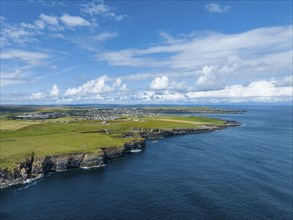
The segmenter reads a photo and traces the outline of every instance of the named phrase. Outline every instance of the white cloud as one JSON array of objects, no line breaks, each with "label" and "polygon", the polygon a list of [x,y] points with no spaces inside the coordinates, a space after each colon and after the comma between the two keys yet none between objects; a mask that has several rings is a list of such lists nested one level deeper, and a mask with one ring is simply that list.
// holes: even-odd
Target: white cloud
[{"label": "white cloud", "polygon": [[227,5],[223,6],[219,4],[215,3],[213,3],[205,5],[205,9],[211,13],[224,13],[228,12],[231,8],[231,6]]},{"label": "white cloud", "polygon": [[[108,51],[98,54],[98,59],[110,62],[112,65],[131,66],[147,66],[152,65],[153,67],[168,66],[174,68],[191,68],[206,65],[207,60],[218,63],[223,61],[227,62],[227,57],[243,57],[247,60],[251,55],[255,55],[251,61],[255,60],[257,51],[260,58],[267,54],[267,50],[269,50],[271,54],[277,54],[282,51],[287,50],[292,47],[292,31],[291,33],[292,25],[283,27],[261,28],[237,34],[226,35],[219,33],[208,33],[204,35],[196,35],[189,39],[168,45],[155,46],[144,49],[128,49],[117,51]],[[148,56],[154,54],[160,54],[165,55],[159,61],[150,56]],[[279,49],[274,45],[279,44]]]},{"label": "white cloud", "polygon": [[64,3],[64,1],[56,0],[57,1],[53,0],[28,0],[29,3],[38,3],[46,7],[50,7],[50,8],[58,6],[67,6]]},{"label": "white cloud", "polygon": [[154,67],[163,66],[167,64],[164,62],[159,62],[154,59],[150,57],[138,57],[139,53],[137,53],[137,50],[128,49],[130,50],[123,50],[115,52],[113,51],[108,51],[100,53],[97,56],[97,60],[102,61],[107,61],[110,65],[119,66],[124,66],[141,67],[145,67],[149,65],[149,66]]},{"label": "white cloud", "polygon": [[109,13],[107,12],[111,11],[111,10],[109,6],[105,5],[103,1],[93,1],[87,4],[82,4],[81,11],[83,12],[91,15],[102,14]]},{"label": "white cloud", "polygon": [[30,29],[43,30],[45,28],[45,24],[43,20],[36,20],[32,23],[21,23],[20,26],[24,28]]},{"label": "white cloud", "polygon": [[15,69],[14,71],[8,72],[3,72],[1,69],[0,80],[1,87],[17,84],[28,82],[32,81],[33,80],[29,78],[26,73],[24,73],[19,69]]},{"label": "white cloud", "polygon": [[157,90],[164,89],[168,89],[170,83],[169,80],[168,76],[163,76],[161,77],[157,77],[151,82],[150,87],[152,89]]},{"label": "white cloud", "polygon": [[275,80],[274,77],[272,80],[276,86],[280,87],[289,86],[293,87],[293,75],[288,75],[290,76],[287,76],[279,80]]},{"label": "white cloud", "polygon": [[227,98],[233,100],[242,100],[246,98],[254,98],[267,97],[266,100],[272,99],[272,100],[277,97],[288,97],[292,99],[292,88],[291,86],[283,87],[276,87],[273,82],[269,81],[261,80],[263,81],[257,81],[253,82],[246,86],[238,85],[226,86],[224,89],[215,91],[190,92],[186,94],[189,98]]},{"label": "white cloud", "polygon": [[58,26],[59,23],[57,17],[53,16],[45,15],[46,14],[41,14],[40,17],[42,20],[48,24]]},{"label": "white cloud", "polygon": [[155,72],[142,72],[144,73],[140,73],[130,74],[122,76],[123,79],[130,81],[139,81],[151,78],[153,78],[159,75],[163,75]]},{"label": "white cloud", "polygon": [[172,102],[177,103],[206,103],[237,102],[264,102],[268,103],[275,102],[285,102],[292,101],[292,94],[293,86],[288,86],[280,87],[276,86],[274,81],[261,80],[253,82],[245,86],[236,84],[235,85],[227,86],[221,90],[209,91],[198,91],[180,92],[176,91],[168,90],[161,91],[157,90],[140,92],[131,99],[135,100],[139,102],[160,103]]},{"label": "white cloud", "polygon": [[217,73],[216,71],[217,67],[213,66],[208,66],[206,65],[202,68],[201,73],[202,73],[201,76],[197,79],[196,84],[196,90],[216,90],[220,89],[224,87],[224,85],[221,79],[224,77],[222,76],[221,76],[219,72]]},{"label": "white cloud", "polygon": [[179,43],[185,41],[182,39],[177,39],[173,37],[168,33],[164,31],[160,31],[159,34],[159,36],[163,38],[164,39],[166,43],[170,44]]},{"label": "white cloud", "polygon": [[17,24],[13,24],[9,23],[6,19],[1,22],[1,46],[4,46],[11,45],[15,46],[15,43],[20,44],[32,43],[39,42],[39,38],[37,37],[42,36],[42,35],[44,31],[47,26],[46,24],[48,24],[41,18],[43,17],[41,14],[40,19],[35,20],[31,23],[26,23],[22,22]]},{"label": "white cloud", "polygon": [[[60,96],[58,87],[54,84],[52,89],[48,93],[44,92],[36,92],[29,96],[29,100],[41,100],[44,102],[55,101],[59,103],[81,102],[88,103],[94,102],[100,100],[106,103],[144,103],[164,103],[168,102],[173,103],[210,103],[233,102],[285,102],[292,101],[292,95],[293,89],[292,85],[288,86],[279,86],[276,80],[266,81],[268,80],[255,81],[245,85],[236,84],[228,86],[222,89],[213,91],[175,91],[169,88],[165,90],[152,90],[132,92],[128,90],[123,92],[123,90],[126,86],[119,77],[115,80],[111,79],[106,76],[102,76],[94,80],[89,81],[78,87],[72,88],[66,91],[64,96]],[[16,99],[20,94],[15,94]],[[13,95],[9,95],[11,100]],[[25,96],[21,98],[25,101]]]},{"label": "white cloud", "polygon": [[166,91],[165,91],[162,96],[161,98],[164,100],[169,100],[173,101],[184,100],[186,98],[184,94],[178,92]]},{"label": "white cloud", "polygon": [[[9,23],[5,18],[1,19],[1,46],[7,46],[14,45],[14,43],[23,44],[38,42],[41,42],[42,37],[54,36],[61,36],[61,33],[55,33],[59,31],[64,31],[66,27],[72,30],[76,27],[87,27],[96,25],[95,20],[96,19],[92,19],[91,22],[82,17],[78,16],[72,16],[66,13],[59,17],[52,15],[47,15],[43,13],[39,14],[39,18],[29,23],[24,22],[13,24]],[[64,36],[61,38],[65,39]]]},{"label": "white cloud", "polygon": [[92,80],[91,80],[78,87],[67,89],[65,93],[65,96],[75,96],[79,95],[83,96],[88,95],[95,95],[103,93],[109,93],[117,91],[125,91],[127,88],[126,84],[122,84],[122,80],[118,78],[119,79],[116,79],[112,85],[105,83],[112,80],[107,77],[107,76],[102,76],[96,79]]},{"label": "white cloud", "polygon": [[104,32],[100,34],[95,36],[94,39],[95,41],[99,42],[103,42],[109,39],[113,38],[117,36],[117,33],[113,32]]},{"label": "white cloud", "polygon": [[83,12],[92,16],[99,15],[103,17],[113,19],[117,21],[119,21],[123,20],[126,16],[126,15],[117,14],[115,11],[115,9],[105,4],[103,0],[95,0],[88,3],[85,3],[81,4],[80,8],[81,12]]},{"label": "white cloud", "polygon": [[202,73],[205,74],[211,74],[213,72],[214,68],[213,66],[209,66],[205,65],[202,69]]},{"label": "white cloud", "polygon": [[[166,72],[157,71],[159,72],[153,71],[155,72],[143,72],[131,74],[124,74],[123,76],[119,76],[124,80],[131,81],[140,81],[148,79],[153,79],[159,76],[161,77],[162,76],[166,75]],[[195,73],[194,71],[175,71],[177,70],[168,72],[168,77],[177,78],[181,79],[184,78],[189,77],[187,78],[194,77]]]},{"label": "white cloud", "polygon": [[38,100],[43,99],[47,96],[45,94],[41,92],[36,92],[38,93],[33,93],[30,98],[30,99],[34,100]]},{"label": "white cloud", "polygon": [[183,93],[167,90],[163,91],[146,91],[138,93],[133,99],[138,101],[141,102],[160,103],[164,103],[167,101],[174,101],[183,100],[186,98],[184,94],[185,93]]},{"label": "white cloud", "polygon": [[39,52],[34,52],[21,50],[13,49],[15,50],[10,50],[2,52],[1,55],[1,59],[20,59],[24,61],[30,62],[39,60],[49,58],[49,55],[45,53]]},{"label": "white cloud", "polygon": [[50,94],[51,97],[55,97],[59,96],[59,90],[56,84],[54,84],[49,94]]},{"label": "white cloud", "polygon": [[83,18],[79,16],[72,16],[66,13],[64,14],[59,18],[65,25],[69,27],[86,26],[90,26],[90,22]]},{"label": "white cloud", "polygon": [[33,37],[37,34],[32,31],[20,26],[16,26],[8,25],[7,24],[3,25],[1,23],[1,46],[14,44],[15,43],[22,44],[36,41],[35,37]]},{"label": "white cloud", "polygon": [[150,83],[149,88],[155,90],[160,90],[177,91],[187,91],[191,89],[188,85],[187,82],[183,81],[179,82],[179,83],[174,80],[171,81],[167,75],[164,75],[160,77],[157,77]]},{"label": "white cloud", "polygon": [[100,51],[101,44],[109,40],[118,36],[119,35],[115,32],[103,32],[96,35],[87,37],[80,37],[74,38],[72,39],[72,43],[73,43],[84,49],[91,51],[97,52]]},{"label": "white cloud", "polygon": [[229,74],[234,72],[234,68],[232,67],[230,67],[226,65],[224,65],[219,71],[219,73],[225,74]]},{"label": "white cloud", "polygon": [[[205,66],[211,66],[215,67],[213,75],[216,79],[222,78],[228,85],[230,80],[237,81],[246,81],[266,79],[273,77],[279,74],[288,74],[292,73],[292,26],[283,26],[259,28],[236,34],[226,34],[211,32],[195,33],[179,38],[170,37],[168,44],[164,43],[160,45],[148,47],[144,49],[138,49],[132,48],[115,51],[104,51],[97,54],[98,61],[105,61],[114,66],[141,67],[160,69],[161,72],[168,72],[167,77],[171,76],[171,73],[183,77],[183,74],[192,72],[198,78],[206,74],[201,70]],[[132,78],[150,77],[150,75],[141,74],[136,76],[132,74]]]},{"label": "white cloud", "polygon": [[0,16],[0,21],[1,23],[6,21],[8,19],[4,18],[6,17]]}]

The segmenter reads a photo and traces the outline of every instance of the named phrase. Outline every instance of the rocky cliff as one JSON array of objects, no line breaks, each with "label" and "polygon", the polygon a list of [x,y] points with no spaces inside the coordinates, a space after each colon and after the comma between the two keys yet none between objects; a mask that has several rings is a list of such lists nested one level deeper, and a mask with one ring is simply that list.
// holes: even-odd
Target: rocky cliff
[{"label": "rocky cliff", "polygon": [[61,171],[65,171],[69,169],[79,168],[83,168],[98,167],[107,164],[110,160],[123,157],[133,149],[142,149],[146,146],[145,143],[145,139],[136,139],[126,143],[121,147],[110,147],[102,148],[102,153],[73,153],[61,155],[55,155],[42,157],[38,157],[33,153],[25,158],[25,161],[19,164],[13,169],[0,169],[0,187],[2,188],[7,186],[12,185],[23,183],[29,179],[35,178],[48,172]]}]

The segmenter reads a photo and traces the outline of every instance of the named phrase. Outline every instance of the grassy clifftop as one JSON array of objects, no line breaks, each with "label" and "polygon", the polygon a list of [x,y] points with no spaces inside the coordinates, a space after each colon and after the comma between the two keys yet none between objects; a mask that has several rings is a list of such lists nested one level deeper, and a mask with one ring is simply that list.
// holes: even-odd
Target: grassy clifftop
[{"label": "grassy clifftop", "polygon": [[187,117],[173,116],[155,116],[140,118],[130,117],[103,122],[98,120],[77,120],[71,117],[52,119],[28,121],[23,121],[4,119],[0,119],[1,138],[0,136],[1,151],[0,166],[3,168],[13,167],[18,163],[23,161],[27,154],[34,152],[36,156],[59,155],[68,153],[85,152],[91,152],[100,153],[102,147],[118,147],[123,145],[131,140],[139,138],[139,135],[130,137],[125,134],[138,132],[142,129],[158,129],[162,130],[183,129],[192,129],[199,128],[204,125],[211,125],[222,126],[226,123],[222,120],[203,117],[199,117],[191,116]]}]

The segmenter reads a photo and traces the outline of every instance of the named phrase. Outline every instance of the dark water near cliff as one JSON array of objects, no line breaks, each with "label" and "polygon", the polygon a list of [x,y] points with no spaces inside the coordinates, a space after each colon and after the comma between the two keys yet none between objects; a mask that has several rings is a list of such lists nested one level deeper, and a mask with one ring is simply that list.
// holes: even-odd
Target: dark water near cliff
[{"label": "dark water near cliff", "polygon": [[167,138],[160,140],[156,143],[148,142],[148,147],[142,153],[131,155],[125,160],[116,161],[103,168],[88,170],[76,170],[60,173],[55,173],[42,179],[38,182],[25,186],[8,188],[0,192],[1,202],[1,219],[171,219],[292,219],[292,106],[241,106],[249,111],[245,114],[231,115],[213,115],[213,116],[242,122],[245,126],[227,129],[211,133],[184,135]]}]

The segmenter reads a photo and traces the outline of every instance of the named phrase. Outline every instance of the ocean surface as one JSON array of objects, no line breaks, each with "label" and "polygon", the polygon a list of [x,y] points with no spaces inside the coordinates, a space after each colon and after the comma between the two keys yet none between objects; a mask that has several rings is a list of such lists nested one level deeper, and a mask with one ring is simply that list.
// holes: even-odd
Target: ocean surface
[{"label": "ocean surface", "polygon": [[126,159],[115,161],[105,167],[86,170],[81,169],[51,174],[34,182],[25,185],[7,188],[0,191],[1,204],[0,211],[0,219],[117,219],[177,219],[282,219],[287,220],[292,219],[292,106],[239,106],[238,108],[247,110],[246,114],[216,115],[208,115],[212,117],[222,118],[241,122],[242,126],[209,133],[181,135],[158,140],[158,142],[148,141],[147,147],[143,152],[129,155]]}]

